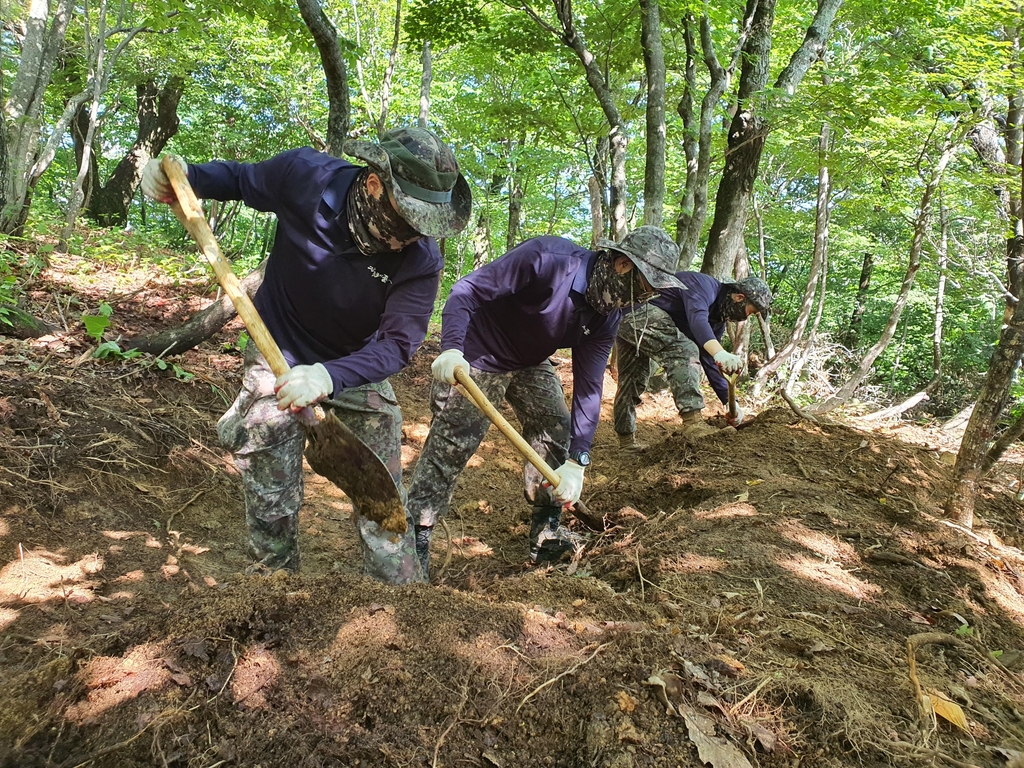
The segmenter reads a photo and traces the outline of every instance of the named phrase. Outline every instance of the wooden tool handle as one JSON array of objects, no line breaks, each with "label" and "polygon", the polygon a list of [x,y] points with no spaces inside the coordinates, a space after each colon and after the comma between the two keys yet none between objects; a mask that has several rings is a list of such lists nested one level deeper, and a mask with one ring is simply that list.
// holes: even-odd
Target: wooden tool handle
[{"label": "wooden tool handle", "polygon": [[457,366],[454,370],[454,375],[459,383],[469,394],[477,406],[499,429],[530,463],[536,467],[553,488],[557,487],[561,482],[561,478],[490,402],[462,366]]},{"label": "wooden tool handle", "polygon": [[723,374],[728,382],[728,418],[734,421],[737,415],[736,382],[739,374]]},{"label": "wooden tool handle", "polygon": [[171,183],[178,201],[171,204],[172,210],[197,243],[213,269],[220,284],[232,302],[254,342],[277,377],[289,370],[289,366],[275,341],[223,255],[218,243],[206,220],[202,209],[190,185],[186,174],[173,156],[165,155],[161,161],[161,167]]}]

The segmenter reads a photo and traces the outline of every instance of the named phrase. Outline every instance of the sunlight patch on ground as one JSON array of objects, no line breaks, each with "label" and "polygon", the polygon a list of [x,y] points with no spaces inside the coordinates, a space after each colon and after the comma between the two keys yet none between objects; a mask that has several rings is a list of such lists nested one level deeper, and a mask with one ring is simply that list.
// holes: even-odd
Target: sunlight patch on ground
[{"label": "sunlight patch on ground", "polygon": [[523,615],[522,638],[520,646],[523,651],[529,655],[546,655],[553,652],[558,652],[560,656],[573,654],[577,651],[574,635],[569,634],[564,627],[563,621],[542,611],[527,609]]},{"label": "sunlight patch on ground", "polygon": [[754,517],[760,514],[754,506],[748,503],[742,502],[737,502],[720,506],[712,510],[696,510],[693,514],[694,519],[699,520],[705,520],[746,517]]},{"label": "sunlight patch on ground", "polygon": [[959,561],[960,565],[973,571],[977,576],[984,586],[987,595],[1013,620],[1018,624],[1024,626],[1024,598],[1007,578],[994,578],[992,572],[974,562]]},{"label": "sunlight patch on ground", "polygon": [[836,560],[850,562],[859,562],[859,558],[854,548],[847,543],[838,541],[834,538],[823,533],[809,528],[798,520],[789,519],[780,523],[775,527],[782,537],[816,553],[827,560]]},{"label": "sunlight patch on ground", "polygon": [[96,657],[87,662],[78,675],[87,691],[86,699],[72,704],[66,712],[67,719],[78,724],[92,722],[104,712],[147,691],[157,690],[171,683],[171,672],[164,660],[165,649],[159,644],[145,644],[132,648],[125,657]]},{"label": "sunlight patch on ground", "polygon": [[403,431],[406,437],[412,439],[416,440],[421,443],[425,441],[429,432],[429,422],[406,422],[403,426]]},{"label": "sunlight patch on ground", "polygon": [[708,572],[724,572],[727,567],[727,562],[719,558],[709,557],[687,552],[685,555],[676,557],[662,557],[659,562],[658,569],[659,573],[685,573]]},{"label": "sunlight patch on ground", "polygon": [[0,604],[21,603],[39,603],[57,600],[65,600],[76,603],[89,602],[95,598],[92,590],[96,587],[96,582],[89,581],[88,577],[101,571],[105,565],[103,559],[95,554],[91,554],[74,563],[64,564],[64,556],[43,550],[27,551],[0,569]]},{"label": "sunlight patch on ground", "polygon": [[818,559],[803,555],[792,555],[777,562],[779,566],[797,576],[819,584],[824,587],[837,591],[859,600],[869,600],[882,594],[880,586],[859,579],[843,570],[838,563],[824,562]]},{"label": "sunlight patch on ground", "polygon": [[453,538],[451,542],[453,557],[458,557],[462,559],[473,559],[481,557],[488,557],[493,556],[493,548],[480,540],[476,538],[468,536],[459,537]]},{"label": "sunlight patch on ground", "polygon": [[[470,641],[456,643],[453,649],[456,654],[470,661],[475,671],[474,675],[497,684],[499,690],[507,687],[517,671],[521,657],[519,649],[492,631],[477,636]],[[475,685],[480,681],[469,681]]]},{"label": "sunlight patch on ground", "polygon": [[281,666],[274,654],[261,645],[246,650],[238,662],[230,686],[233,697],[237,704],[249,709],[264,709],[267,705],[266,695],[281,673]]},{"label": "sunlight patch on ground", "polygon": [[0,608],[0,631],[6,630],[17,618],[19,614],[19,611],[7,608]]},{"label": "sunlight patch on ground", "polygon": [[391,643],[400,643],[404,646],[404,638],[394,617],[395,611],[394,607],[376,604],[356,610],[349,621],[342,625],[338,630],[331,648],[331,653],[337,657],[350,656],[353,652],[362,653],[369,649]]},{"label": "sunlight patch on ground", "polygon": [[102,535],[107,538],[113,539],[117,541],[121,541],[130,539],[139,536],[150,537],[149,533],[145,531],[117,531],[108,530],[102,531]]}]

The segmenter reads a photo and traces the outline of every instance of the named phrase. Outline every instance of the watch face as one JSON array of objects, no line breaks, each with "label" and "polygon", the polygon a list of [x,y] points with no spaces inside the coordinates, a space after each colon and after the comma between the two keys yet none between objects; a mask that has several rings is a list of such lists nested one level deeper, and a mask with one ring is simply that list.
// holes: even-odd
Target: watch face
[{"label": "watch face", "polygon": [[576,453],[570,456],[571,459],[582,466],[587,466],[591,463],[590,454],[584,451]]}]

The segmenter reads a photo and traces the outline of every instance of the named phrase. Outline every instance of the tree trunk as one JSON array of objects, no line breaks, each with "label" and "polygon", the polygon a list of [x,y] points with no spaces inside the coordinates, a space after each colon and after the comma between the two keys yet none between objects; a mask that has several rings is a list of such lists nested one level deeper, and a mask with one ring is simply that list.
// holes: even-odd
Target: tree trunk
[{"label": "tree trunk", "polygon": [[[738,252],[744,249],[744,231],[749,212],[751,195],[768,129],[766,122],[754,112],[755,96],[765,88],[768,76],[775,5],[775,0],[750,1],[756,3],[750,30],[744,49],[736,112],[727,139],[726,162],[716,198],[715,213],[703,259],[702,272],[726,279]],[[792,55],[788,64],[775,83],[775,88],[791,97],[810,67],[822,55],[830,27],[844,0],[821,0],[801,45]]]},{"label": "tree trunk", "polygon": [[898,296],[895,301],[887,324],[878,340],[865,355],[854,373],[838,392],[815,409],[814,413],[827,413],[851,398],[856,390],[867,377],[875,361],[886,348],[894,335],[903,311],[909,299],[910,291],[921,263],[921,256],[926,235],[932,199],[942,179],[945,169],[962,140],[962,129],[955,124],[947,136],[942,153],[925,187],[915,224],[910,249],[909,261]]},{"label": "tree trunk", "polygon": [[716,196],[715,212],[704,253],[701,271],[722,280],[730,280],[738,252],[745,250],[744,231],[749,212],[751,195],[768,129],[767,123],[754,112],[754,97],[767,86],[776,0],[766,0],[757,4],[742,63],[737,109],[731,123],[727,139],[726,160]]},{"label": "tree trunk", "polygon": [[929,399],[930,393],[941,382],[942,366],[942,337],[944,321],[944,301],[947,277],[948,257],[948,232],[949,226],[948,217],[940,197],[940,241],[937,255],[938,279],[936,294],[932,346],[933,369],[931,378],[921,390],[897,405],[861,417],[865,421],[880,420],[902,415],[908,410]]},{"label": "tree trunk", "polygon": [[[1022,149],[1024,106],[1024,94],[1017,90],[1011,96],[1005,126],[1007,172],[1011,168],[1020,181],[1020,187],[1000,196],[1001,210],[1013,227],[1014,237],[1007,239],[1007,270],[1009,291],[1016,300],[1009,321],[1003,329],[993,353],[988,372],[964,434],[954,469],[954,486],[945,505],[946,514],[969,528],[973,524],[975,495],[980,476],[992,468],[1020,425],[1016,424],[989,449],[989,443],[995,435],[996,425],[1008,398],[1012,377],[1024,351],[1024,237],[1024,155]],[[1000,170],[981,152],[975,142],[975,148],[993,171]]]},{"label": "tree trunk", "polygon": [[350,115],[347,66],[339,45],[336,30],[324,12],[318,0],[296,0],[304,22],[311,33],[319,52],[326,79],[326,86],[329,102],[328,124],[326,138],[326,152],[340,157],[343,151],[343,146],[348,134]]},{"label": "tree trunk", "polygon": [[666,142],[665,103],[666,74],[658,0],[640,0],[641,16],[641,35],[647,81],[646,144],[643,223],[662,227],[665,186]]},{"label": "tree trunk", "polygon": [[485,211],[481,211],[478,216],[476,229],[472,238],[473,250],[473,257],[472,270],[475,271],[479,269],[487,263],[490,252],[491,234],[491,216]]},{"label": "tree trunk", "polygon": [[[137,337],[124,342],[126,350],[136,349],[142,352],[156,355],[167,354],[180,354],[196,346],[217,332],[235,317],[236,311],[229,297],[225,294],[210,305],[194,315],[182,325],[147,336]],[[241,281],[241,288],[250,298],[254,297],[263,280],[266,261]]]},{"label": "tree trunk", "polygon": [[11,304],[0,304],[0,337],[6,336],[21,339],[38,338],[44,335],[56,332],[62,329],[46,322]]},{"label": "tree trunk", "polygon": [[702,57],[710,77],[710,85],[702,99],[699,119],[694,126],[692,101],[696,88],[695,62],[697,55],[692,29],[696,23],[692,15],[687,15],[684,29],[687,54],[685,78],[686,91],[678,106],[678,112],[684,123],[684,151],[687,161],[687,172],[683,196],[676,224],[676,239],[680,247],[679,268],[688,270],[699,249],[699,243],[707,213],[708,189],[711,162],[712,128],[720,102],[729,85],[746,41],[756,3],[751,1],[747,8],[741,33],[729,65],[723,68],[715,52],[709,19],[706,14],[701,17],[699,24]]},{"label": "tree trunk", "polygon": [[799,349],[812,312],[828,245],[829,211],[831,186],[827,155],[830,136],[829,123],[823,123],[819,137],[819,163],[815,234],[812,255],[812,259],[799,314],[789,339],[779,352],[755,374],[758,382],[764,382],[774,373]]},{"label": "tree trunk", "polygon": [[522,203],[524,196],[524,189],[518,167],[513,167],[509,182],[508,218],[506,238],[506,250],[511,250],[519,242],[522,216]]},{"label": "tree trunk", "polygon": [[590,248],[595,250],[598,240],[604,236],[603,201],[603,195],[604,187],[600,181],[596,176],[592,175],[588,181],[588,188],[591,218],[591,239]]},{"label": "tree trunk", "polygon": [[381,111],[377,126],[378,137],[384,134],[387,128],[387,121],[389,114],[391,88],[394,72],[397,62],[401,30],[401,20],[402,0],[396,0],[396,5],[393,42],[389,54],[388,62],[381,88]]},{"label": "tree trunk", "polygon": [[[180,77],[171,77],[163,88],[158,88],[153,80],[137,84],[136,89],[136,111],[138,119],[137,136],[132,146],[115,168],[104,186],[100,182],[95,163],[88,177],[92,184],[84,213],[88,218],[102,226],[122,227],[127,224],[129,207],[141,178],[143,168],[150,158],[158,157],[172,137],[177,133],[179,125],[177,110],[185,83]],[[82,119],[87,117],[81,109],[74,133],[76,157],[81,163],[81,139],[84,135]]]},{"label": "tree trunk", "polygon": [[72,11],[71,0],[30,0],[18,68],[0,119],[5,122],[5,153],[0,180],[0,234],[18,234],[27,218],[33,183],[39,174],[32,175],[39,153],[38,143],[44,104],[44,93],[51,80],[54,67],[63,45]]},{"label": "tree trunk", "polygon": [[423,49],[421,57],[421,74],[419,103],[418,126],[424,129],[428,128],[430,100],[430,94],[432,82],[432,67],[431,42],[428,40],[423,43]]},{"label": "tree trunk", "polygon": [[863,257],[862,268],[858,286],[858,292],[855,306],[844,341],[845,345],[851,349],[855,348],[859,341],[859,333],[863,317],[866,310],[867,298],[874,266],[873,253],[865,252]]},{"label": "tree trunk", "polygon": [[[107,0],[100,0],[97,15],[97,34],[88,67],[92,69],[91,78],[92,91],[88,101],[88,116],[85,133],[82,139],[82,153],[78,166],[78,171],[70,192],[68,206],[65,217],[65,224],[60,237],[59,247],[62,251],[67,249],[79,212],[85,199],[85,188],[87,175],[94,168],[93,149],[93,142],[96,132],[100,104],[108,81],[108,71],[106,46],[107,28]],[[89,25],[85,24],[86,49],[90,48],[88,36]]]},{"label": "tree trunk", "polygon": [[571,0],[552,0],[561,29],[556,30],[527,5],[523,9],[539,26],[555,35],[565,45],[572,50],[582,64],[587,82],[596,97],[609,125],[608,139],[611,170],[610,197],[610,209],[611,237],[617,241],[625,235],[627,226],[626,211],[627,190],[626,185],[626,161],[627,137],[625,124],[617,107],[605,76],[596,59],[576,30]]},{"label": "tree trunk", "polygon": [[[989,444],[995,436],[995,427],[1006,403],[1013,374],[1024,352],[1024,301],[1019,301],[1008,324],[1002,330],[990,361],[987,375],[963,437],[953,472],[953,487],[945,505],[945,514],[968,528],[973,526],[975,499],[989,449]],[[1007,242],[1008,261],[1024,262],[1024,235],[1018,235]]]}]

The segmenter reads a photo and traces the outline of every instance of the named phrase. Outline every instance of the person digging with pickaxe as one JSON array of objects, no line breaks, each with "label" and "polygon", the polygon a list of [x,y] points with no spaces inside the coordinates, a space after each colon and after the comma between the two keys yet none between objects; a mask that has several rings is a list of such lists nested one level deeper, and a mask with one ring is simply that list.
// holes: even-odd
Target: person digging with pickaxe
[{"label": "person digging with pickaxe", "polygon": [[[213,162],[195,165],[180,162],[198,198],[243,201],[252,208],[277,214],[277,230],[263,280],[253,303],[291,369],[277,377],[253,344],[248,345],[241,392],[217,426],[221,441],[233,454],[243,482],[251,572],[299,570],[298,513],[303,497],[303,453],[307,437],[298,412],[327,398],[336,417],[378,456],[401,489],[401,414],[388,377],[404,368],[425,337],[444,263],[435,238],[452,236],[466,227],[471,212],[471,193],[450,148],[430,131],[415,127],[386,132],[379,141],[347,141],[344,152],[366,163],[362,167],[307,147],[286,151],[259,163]],[[410,517],[405,535],[389,534],[356,509],[355,519],[365,573],[392,585],[423,581]],[[141,185],[144,195],[164,203],[175,203],[175,194],[158,159],[145,165]]]},{"label": "person digging with pickaxe", "polygon": [[[529,551],[531,561],[556,561],[577,547],[580,538],[559,524],[562,509],[579,501],[600,412],[603,378],[623,308],[648,300],[658,291],[683,287],[672,274],[679,250],[669,235],[658,227],[641,226],[618,242],[599,240],[596,250],[585,249],[564,238],[547,236],[530,239],[456,282],[442,312],[441,354],[432,363],[431,428],[412,476],[407,505],[416,523],[416,546],[425,572],[428,567],[431,532],[438,519],[448,511],[456,481],[491,425],[488,417],[456,388],[456,368],[464,369],[493,404],[508,399],[522,427],[522,437],[556,470],[561,482],[554,488],[545,485],[539,469],[528,463],[524,472],[524,494],[532,509]],[[568,409],[561,383],[549,357],[561,348],[571,348],[573,377],[572,410]]]}]

